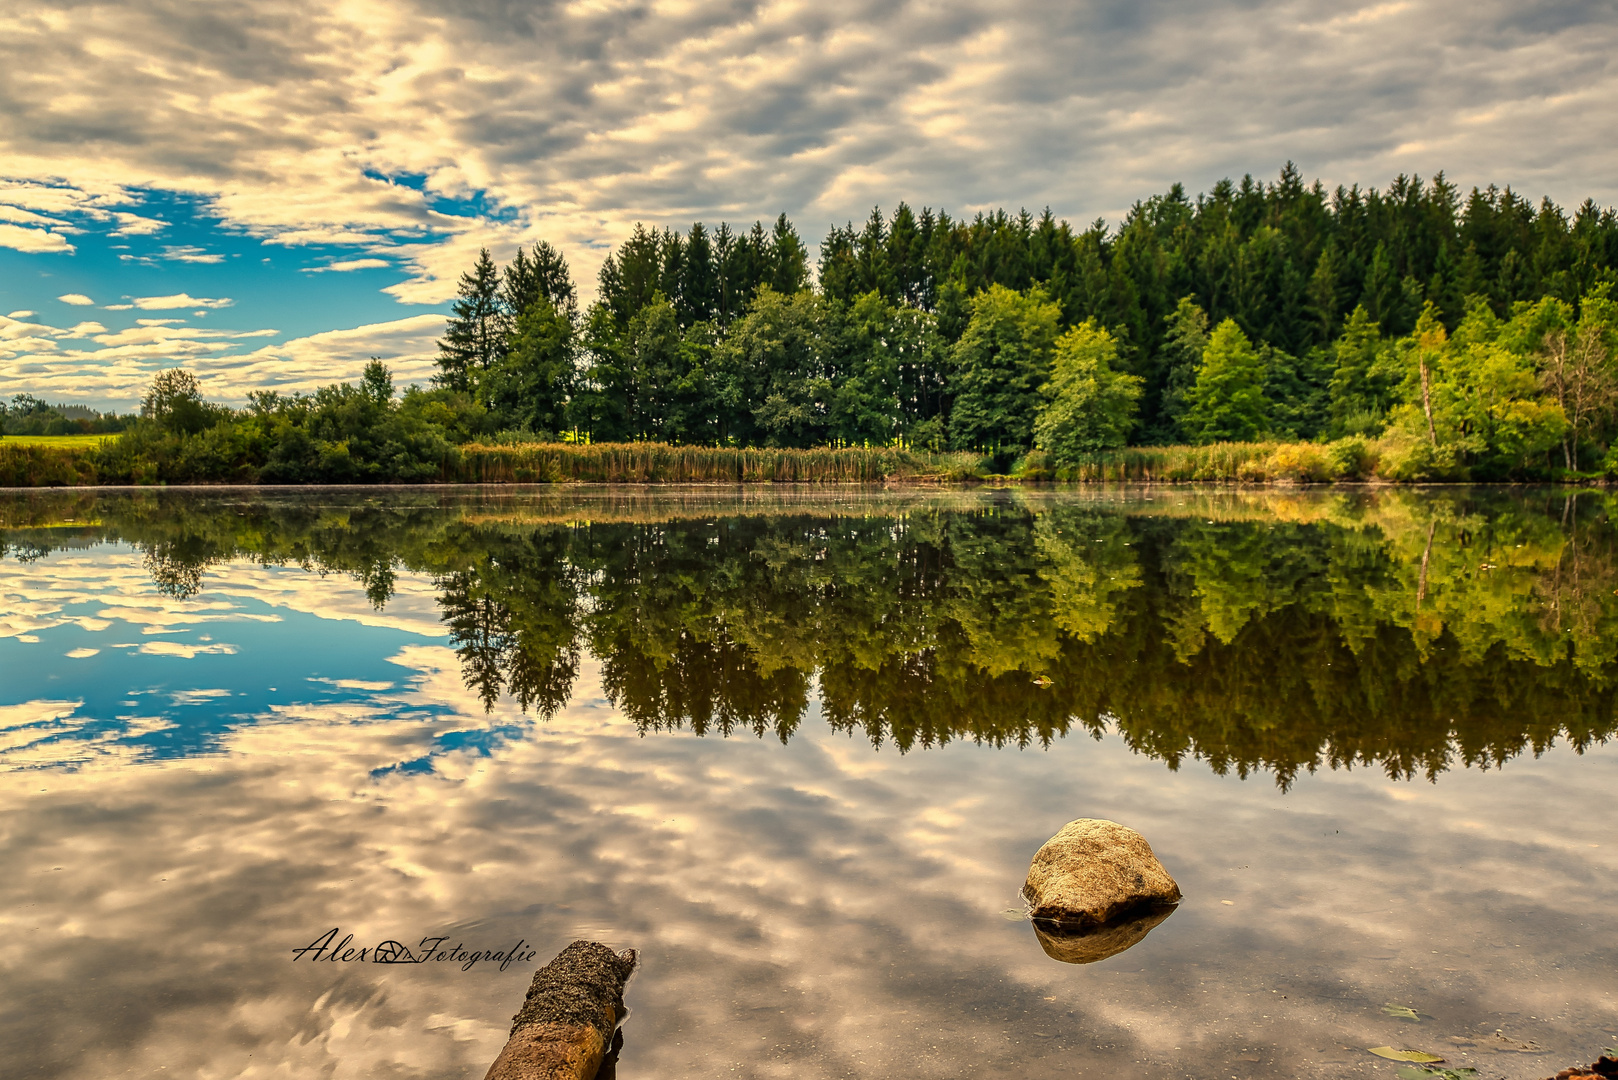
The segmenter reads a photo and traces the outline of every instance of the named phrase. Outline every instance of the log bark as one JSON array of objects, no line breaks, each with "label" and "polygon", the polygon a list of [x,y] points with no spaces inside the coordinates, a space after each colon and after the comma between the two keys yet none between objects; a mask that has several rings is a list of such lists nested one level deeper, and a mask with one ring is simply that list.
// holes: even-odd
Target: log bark
[{"label": "log bark", "polygon": [[638,960],[633,949],[618,953],[601,944],[576,940],[535,974],[523,1004],[514,1019],[508,1042],[485,1076],[485,1080],[595,1080],[625,1012],[623,989]]}]

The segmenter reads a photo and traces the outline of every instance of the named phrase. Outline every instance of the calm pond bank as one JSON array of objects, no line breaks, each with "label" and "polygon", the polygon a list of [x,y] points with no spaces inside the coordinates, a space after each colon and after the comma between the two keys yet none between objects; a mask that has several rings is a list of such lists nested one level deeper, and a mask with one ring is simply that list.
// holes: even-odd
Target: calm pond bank
[{"label": "calm pond bank", "polygon": [[[0,907],[19,929],[0,961],[22,1007],[3,1020],[0,1059],[23,1075],[82,1076],[138,1071],[475,1077],[496,1057],[533,966],[314,964],[291,954],[334,926],[364,942],[446,935],[470,948],[531,942],[544,959],[577,937],[640,950],[620,1068],[624,1075],[958,1076],[962,1060],[1028,1075],[1378,1076],[1392,1071],[1366,1047],[1421,1047],[1492,1077],[1531,1080],[1593,1055],[1618,1028],[1611,975],[1618,881],[1614,787],[1618,544],[1604,491],[1470,489],[997,491],[578,489],[29,492],[0,496],[5,734],[0,777],[7,866]],[[1053,961],[1019,910],[1030,857],[1064,823],[1081,816],[1121,821],[1144,834],[1185,895],[1178,910],[1127,951],[1084,966]]]}]

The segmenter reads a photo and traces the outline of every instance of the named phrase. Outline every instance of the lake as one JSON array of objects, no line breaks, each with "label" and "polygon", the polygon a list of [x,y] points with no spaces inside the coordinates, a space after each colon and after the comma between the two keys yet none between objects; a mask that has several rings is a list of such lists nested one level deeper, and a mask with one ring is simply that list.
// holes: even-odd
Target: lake
[{"label": "lake", "polygon": [[[480,1077],[499,1051],[533,971],[576,937],[640,950],[617,1077],[1393,1077],[1398,1067],[1367,1047],[1421,1048],[1487,1078],[1543,1078],[1618,1041],[1618,538],[1607,493],[1503,489],[954,491],[515,488],[0,492],[0,814],[3,820],[0,1070],[6,1077]],[[1131,949],[1087,965],[1048,956],[1017,895],[1032,855],[1064,822],[1107,817],[1141,831],[1185,894],[1177,910]],[[524,959],[376,964],[297,951],[350,936],[353,946],[429,941]]]}]

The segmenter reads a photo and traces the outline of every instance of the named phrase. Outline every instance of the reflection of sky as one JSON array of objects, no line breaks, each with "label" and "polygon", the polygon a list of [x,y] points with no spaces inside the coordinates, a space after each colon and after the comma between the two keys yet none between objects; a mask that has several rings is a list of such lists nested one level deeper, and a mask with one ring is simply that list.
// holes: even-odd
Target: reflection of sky
[{"label": "reflection of sky", "polygon": [[[623,1075],[768,1077],[1026,1075],[1387,1076],[1361,1048],[1389,1043],[1430,1048],[1494,1076],[1536,1078],[1592,1053],[1618,1025],[1614,967],[1618,749],[1517,759],[1500,772],[1448,772],[1435,784],[1390,782],[1373,770],[1304,776],[1290,792],[1133,756],[1116,740],[1064,739],[1045,752],[958,745],[899,756],[829,732],[813,715],[793,742],[640,735],[602,700],[598,665],[586,662],[571,706],[543,724],[502,705],[486,717],[442,638],[425,581],[400,575],[401,599],[378,616],[348,579],[238,563],[212,570],[194,601],[160,597],[132,551],[111,547],[0,567],[3,752],[0,971],[12,1006],[0,1021],[0,1062],[24,1076],[479,1076],[497,1052],[530,973],[291,963],[289,951],[337,924],[363,942],[443,933],[489,949],[526,937],[546,958],[577,935],[642,949]],[[1187,895],[1183,907],[1135,949],[1090,967],[1048,960],[1025,924],[1007,919],[1032,852],[1068,818],[1120,819],[1146,834]],[[1500,1030],[1552,1050],[1551,1056],[1505,1054],[1450,1041]],[[1389,1001],[1427,1014],[1419,1024],[1384,1016]],[[154,641],[197,652],[139,653]]]}]

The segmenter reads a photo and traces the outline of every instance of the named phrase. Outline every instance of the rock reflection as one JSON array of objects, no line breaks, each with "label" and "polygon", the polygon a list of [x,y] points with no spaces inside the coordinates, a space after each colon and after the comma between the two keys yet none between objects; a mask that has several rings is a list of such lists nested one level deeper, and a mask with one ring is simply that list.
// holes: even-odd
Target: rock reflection
[{"label": "rock reflection", "polygon": [[1132,948],[1144,939],[1150,931],[1168,918],[1176,909],[1176,905],[1143,907],[1106,923],[1068,926],[1056,920],[1035,919],[1030,921],[1040,945],[1050,958],[1069,964],[1087,964],[1106,959]]},{"label": "rock reflection", "polygon": [[1218,772],[1272,772],[1283,787],[1313,769],[1373,763],[1394,776],[1434,775],[1457,764],[1490,766],[1564,738],[1578,749],[1613,736],[1618,675],[1618,550],[1605,492],[1531,494],[1459,490],[1316,495],[1159,492],[1122,497],[1005,495],[897,496],[863,493],[800,497],[589,494],[337,493],[239,498],[150,494],[29,493],[0,502],[0,551],[21,558],[111,540],[139,545],[158,588],[177,597],[197,591],[211,566],[240,557],[351,575],[379,609],[388,605],[399,569],[430,574],[467,683],[488,710],[507,695],[525,711],[549,718],[570,700],[585,653],[600,658],[607,698],[646,732],[671,729],[792,739],[816,698],[832,727],[905,751],[964,739],[996,745],[1042,745],[1075,731],[1118,730],[1131,747],[1170,765],[1200,758]]}]

